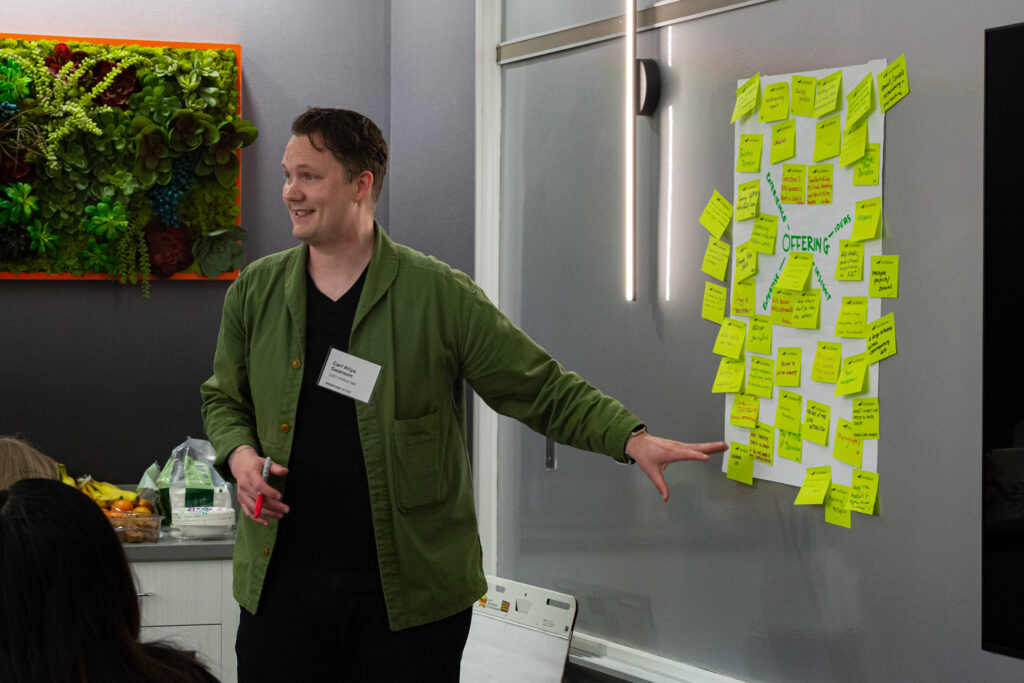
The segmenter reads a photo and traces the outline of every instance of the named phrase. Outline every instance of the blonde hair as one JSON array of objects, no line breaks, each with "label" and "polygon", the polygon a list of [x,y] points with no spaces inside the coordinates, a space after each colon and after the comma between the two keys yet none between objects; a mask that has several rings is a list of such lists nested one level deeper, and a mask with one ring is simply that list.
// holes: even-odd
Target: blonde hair
[{"label": "blonde hair", "polygon": [[27,443],[18,439],[10,437],[0,437],[0,490],[6,489],[18,480],[31,478],[58,479],[57,465],[54,460],[37,450]]}]

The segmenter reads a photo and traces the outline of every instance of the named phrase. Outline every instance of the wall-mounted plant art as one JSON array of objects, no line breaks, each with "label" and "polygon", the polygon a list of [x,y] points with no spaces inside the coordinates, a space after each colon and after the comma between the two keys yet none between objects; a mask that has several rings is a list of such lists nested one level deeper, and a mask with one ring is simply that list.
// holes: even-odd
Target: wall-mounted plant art
[{"label": "wall-mounted plant art", "polygon": [[256,127],[240,117],[240,46],[7,35],[0,35],[0,279],[105,279],[141,284],[143,296],[148,296],[150,278],[197,279],[233,279],[243,262],[239,199],[240,149],[257,139]]}]

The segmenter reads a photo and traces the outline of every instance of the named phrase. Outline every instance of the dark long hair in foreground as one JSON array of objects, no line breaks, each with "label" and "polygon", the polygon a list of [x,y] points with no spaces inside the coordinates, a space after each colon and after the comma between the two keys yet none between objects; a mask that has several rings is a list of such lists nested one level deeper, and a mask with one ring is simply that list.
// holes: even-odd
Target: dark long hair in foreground
[{"label": "dark long hair in foreground", "polygon": [[27,478],[0,492],[0,681],[7,683],[95,683],[135,681],[166,683],[216,681],[190,654],[163,645],[139,643],[140,612],[133,574],[108,519],[90,498],[60,481]]}]

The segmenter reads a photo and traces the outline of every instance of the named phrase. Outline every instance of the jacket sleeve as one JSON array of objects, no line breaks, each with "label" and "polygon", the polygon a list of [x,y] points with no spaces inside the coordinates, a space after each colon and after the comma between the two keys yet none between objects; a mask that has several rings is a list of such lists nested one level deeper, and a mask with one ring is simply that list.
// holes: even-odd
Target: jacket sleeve
[{"label": "jacket sleeve", "polygon": [[226,294],[213,364],[213,375],[201,385],[202,409],[205,431],[217,454],[216,464],[219,470],[231,476],[224,464],[231,452],[240,445],[250,445],[260,450],[255,413],[250,392],[249,377],[246,359],[247,335],[244,324],[244,282],[236,279]]},{"label": "jacket sleeve", "polygon": [[640,420],[615,399],[603,393],[576,373],[567,370],[495,307],[477,286],[473,285],[463,307],[462,342],[463,373],[473,390],[496,412],[515,419],[557,442],[581,449],[605,454],[622,463],[632,462],[625,453],[625,446],[632,430],[641,424]]}]

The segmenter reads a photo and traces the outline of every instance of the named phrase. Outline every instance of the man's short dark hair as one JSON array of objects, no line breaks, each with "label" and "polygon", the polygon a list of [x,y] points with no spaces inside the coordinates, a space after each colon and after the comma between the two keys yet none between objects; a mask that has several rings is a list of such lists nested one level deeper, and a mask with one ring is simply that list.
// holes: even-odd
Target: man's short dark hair
[{"label": "man's short dark hair", "polygon": [[316,149],[328,148],[347,171],[349,181],[366,169],[373,175],[372,199],[376,203],[380,194],[387,167],[388,147],[379,128],[368,118],[352,110],[310,107],[293,121],[291,129],[293,135],[306,135]]}]

